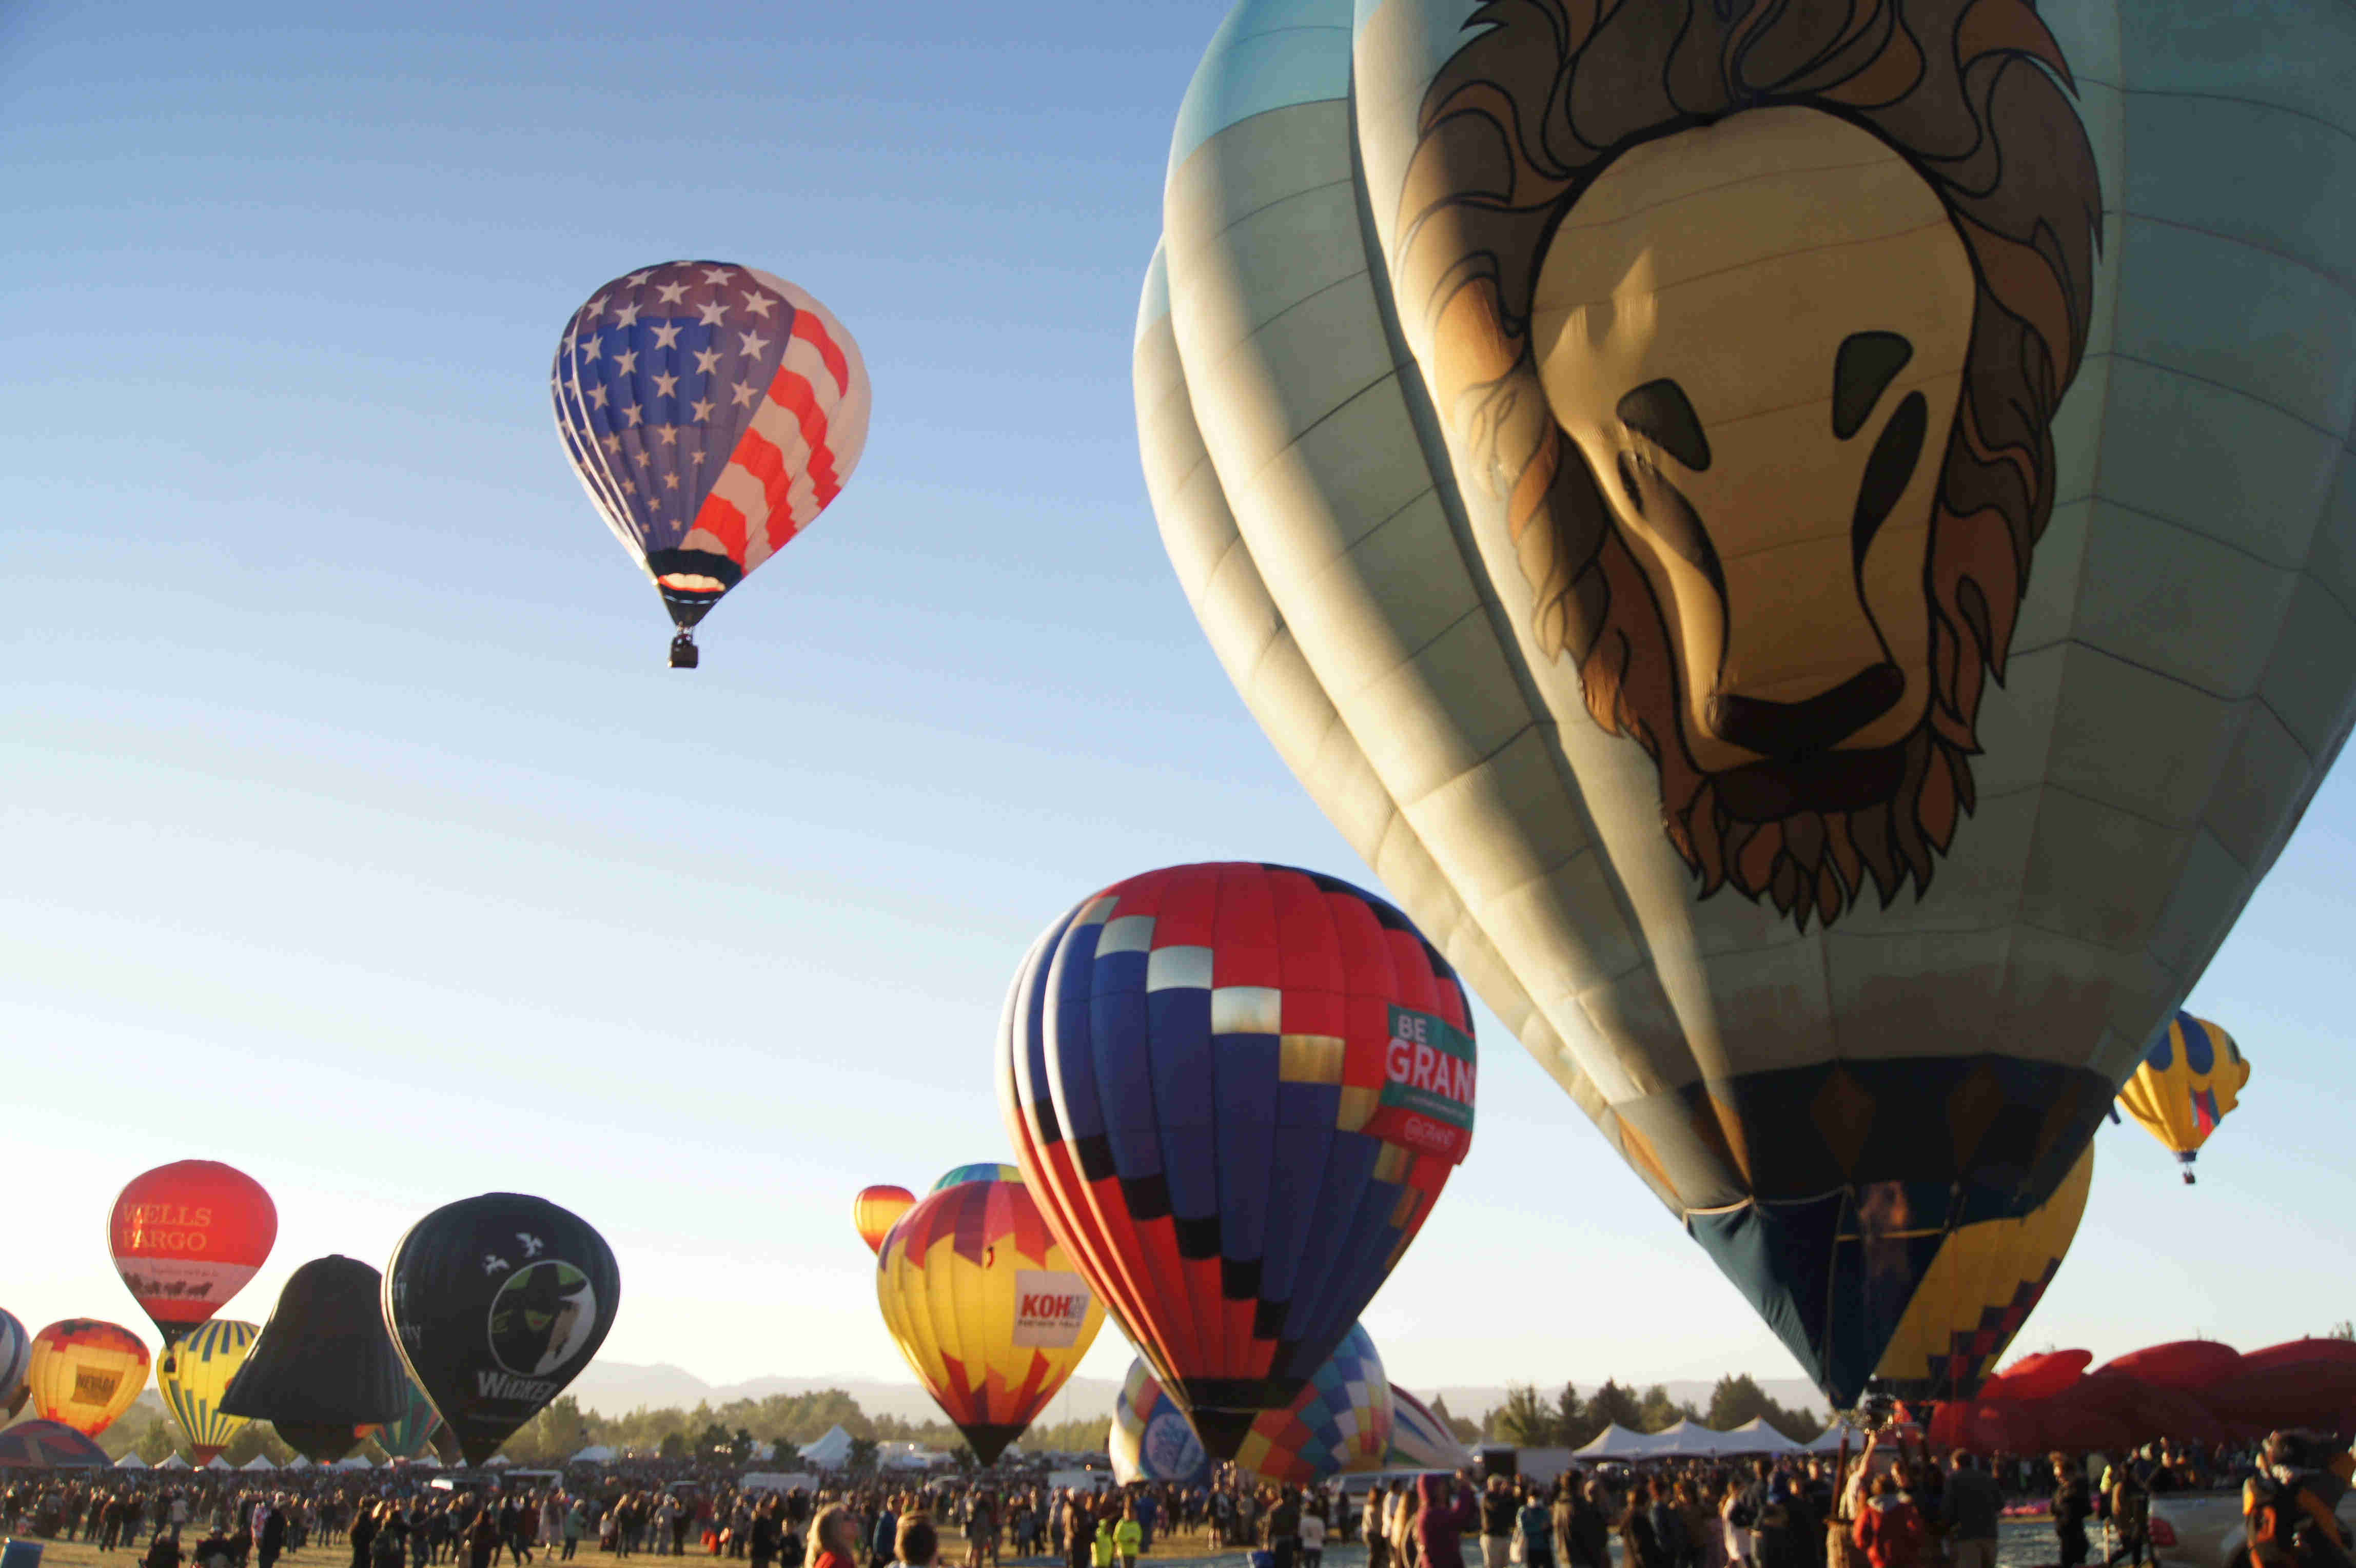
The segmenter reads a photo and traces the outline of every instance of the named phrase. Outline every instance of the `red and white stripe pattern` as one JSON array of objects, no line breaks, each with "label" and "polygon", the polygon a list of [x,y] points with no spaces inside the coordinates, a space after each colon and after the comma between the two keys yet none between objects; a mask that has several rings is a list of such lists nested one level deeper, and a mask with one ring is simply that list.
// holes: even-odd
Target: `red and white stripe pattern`
[{"label": "red and white stripe pattern", "polygon": [[772,274],[748,270],[746,276],[781,296],[795,312],[787,346],[758,407],[701,507],[683,545],[728,553],[751,571],[813,521],[847,482],[864,447],[871,403],[870,382],[856,343],[835,317],[810,294]]}]

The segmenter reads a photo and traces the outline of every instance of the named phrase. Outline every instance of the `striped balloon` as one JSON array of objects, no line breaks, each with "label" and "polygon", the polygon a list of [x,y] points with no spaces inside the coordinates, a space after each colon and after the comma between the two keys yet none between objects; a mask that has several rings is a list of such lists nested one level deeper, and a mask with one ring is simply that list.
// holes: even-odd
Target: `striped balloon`
[{"label": "striped balloon", "polygon": [[246,1418],[228,1414],[220,1410],[220,1401],[261,1332],[253,1324],[214,1318],[196,1328],[177,1345],[167,1348],[157,1363],[156,1380],[163,1399],[191,1441],[194,1463],[202,1466],[224,1450],[246,1424]]},{"label": "striped balloon", "polygon": [[580,479],[617,539],[653,580],[683,638],[725,593],[817,518],[851,476],[865,441],[871,389],[858,347],[841,323],[805,290],[763,271],[710,262],[675,260],[607,282],[570,318],[558,349],[551,381],[557,425]]},{"label": "striped balloon", "polygon": [[1416,1397],[1394,1385],[1391,1389],[1393,1428],[1385,1466],[1452,1472],[1471,1465],[1473,1456],[1470,1449],[1457,1438],[1439,1414]]},{"label": "striped balloon", "polygon": [[27,1380],[31,1351],[31,1337],[19,1320],[5,1310],[0,1310],[0,1411],[12,1419],[21,1409],[30,1395]]},{"label": "striped balloon", "polygon": [[1454,970],[1398,910],[1337,878],[1272,865],[1182,865],[1130,877],[1081,901],[1035,944],[1011,990],[1001,1038],[1000,1106],[1027,1183],[1076,1264],[1187,1412],[1212,1455],[1232,1460],[1260,1413],[1287,1406],[1333,1354],[1417,1232],[1472,1139],[1476,1063],[1471,1020]]},{"label": "striped balloon", "polygon": [[1395,1428],[1391,1393],[1379,1355],[1362,1327],[1354,1326],[1335,1352],[1286,1407],[1263,1412],[1254,1421],[1234,1461],[1237,1468],[1272,1485],[1308,1485],[1345,1470],[1375,1470],[1386,1466]]},{"label": "striped balloon", "polygon": [[362,1435],[373,1439],[391,1459],[413,1459],[426,1452],[443,1421],[431,1400],[412,1379],[408,1383],[408,1404],[402,1417],[393,1423],[371,1425],[362,1429]]}]

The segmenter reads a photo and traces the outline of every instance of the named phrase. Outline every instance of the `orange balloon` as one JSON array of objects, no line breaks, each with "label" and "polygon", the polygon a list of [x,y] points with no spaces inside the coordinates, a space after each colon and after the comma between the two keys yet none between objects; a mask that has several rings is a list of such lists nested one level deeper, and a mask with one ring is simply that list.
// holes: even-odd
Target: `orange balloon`
[{"label": "orange balloon", "polygon": [[37,1415],[95,1437],[120,1417],[146,1387],[150,1355],[141,1339],[118,1325],[91,1319],[71,1319],[50,1324],[34,1337],[28,1380]]},{"label": "orange balloon", "polygon": [[915,1203],[915,1197],[908,1189],[894,1185],[875,1185],[862,1189],[853,1200],[853,1221],[859,1234],[873,1252],[880,1253],[884,1238],[892,1227]]}]

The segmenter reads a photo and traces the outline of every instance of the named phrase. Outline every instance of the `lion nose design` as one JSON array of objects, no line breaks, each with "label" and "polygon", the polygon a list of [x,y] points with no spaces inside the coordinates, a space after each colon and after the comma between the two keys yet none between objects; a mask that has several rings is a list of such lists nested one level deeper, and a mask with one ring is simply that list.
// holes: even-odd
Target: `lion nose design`
[{"label": "lion nose design", "polygon": [[1826,751],[1888,713],[1903,696],[1906,680],[1899,668],[1886,661],[1871,665],[1818,694],[1797,702],[1783,702],[1721,693],[1710,698],[1706,714],[1711,731],[1721,739],[1772,759],[1789,762]]}]

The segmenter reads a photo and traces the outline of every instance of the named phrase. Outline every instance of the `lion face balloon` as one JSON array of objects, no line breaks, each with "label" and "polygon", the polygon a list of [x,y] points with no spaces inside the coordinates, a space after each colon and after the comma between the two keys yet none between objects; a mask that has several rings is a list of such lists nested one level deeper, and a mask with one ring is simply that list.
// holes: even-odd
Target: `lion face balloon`
[{"label": "lion face balloon", "polygon": [[1243,0],[1218,33],[1181,109],[1135,350],[1141,449],[1165,543],[1208,638],[1284,758],[1411,914],[1843,1403],[1863,1384],[1945,1235],[2044,1202],[2281,847],[2356,718],[2356,313],[2335,228],[2356,183],[2297,125],[2356,126],[2343,83],[2356,18],[2281,0],[2254,25],[2228,0]]}]

